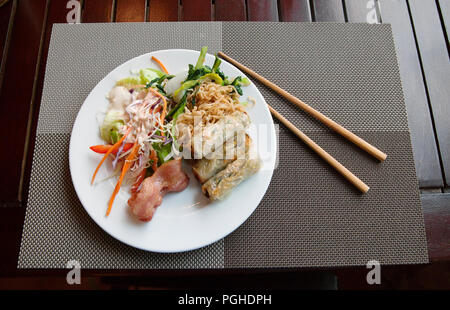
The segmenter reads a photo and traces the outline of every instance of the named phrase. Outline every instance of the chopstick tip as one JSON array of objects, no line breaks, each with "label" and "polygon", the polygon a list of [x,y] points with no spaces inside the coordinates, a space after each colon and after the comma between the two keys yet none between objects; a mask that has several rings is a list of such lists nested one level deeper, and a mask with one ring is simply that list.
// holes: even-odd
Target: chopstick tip
[{"label": "chopstick tip", "polygon": [[370,189],[370,188],[371,187],[367,186],[363,189],[361,189],[362,194],[366,194]]}]

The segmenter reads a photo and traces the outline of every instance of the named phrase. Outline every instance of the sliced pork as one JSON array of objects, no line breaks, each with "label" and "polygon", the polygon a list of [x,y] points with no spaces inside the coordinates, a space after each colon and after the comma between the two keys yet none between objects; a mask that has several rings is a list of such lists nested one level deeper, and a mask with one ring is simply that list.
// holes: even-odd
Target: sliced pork
[{"label": "sliced pork", "polygon": [[132,214],[142,221],[150,221],[152,218],[156,209],[162,202],[164,195],[169,192],[179,192],[184,190],[188,186],[189,178],[183,171],[181,167],[181,159],[176,159],[165,163],[159,167],[155,173],[150,177],[146,178],[142,183],[140,190],[132,194],[131,198],[128,201]]}]

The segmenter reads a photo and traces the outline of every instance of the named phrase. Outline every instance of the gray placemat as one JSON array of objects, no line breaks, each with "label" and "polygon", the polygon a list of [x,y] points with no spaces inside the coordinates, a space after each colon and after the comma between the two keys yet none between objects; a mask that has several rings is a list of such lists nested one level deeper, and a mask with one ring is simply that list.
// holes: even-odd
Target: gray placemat
[{"label": "gray placemat", "polygon": [[[191,23],[156,23],[53,25],[35,147],[26,215],[18,264],[18,268],[64,268],[69,260],[78,260],[83,268],[217,268],[292,267],[365,265],[369,260],[377,260],[382,264],[407,264],[428,262],[425,232],[401,86],[390,25],[312,23],[262,23],[195,22]],[[263,86],[256,83],[267,101],[371,187],[369,194],[361,195],[339,175],[281,125],[279,135],[279,163],[267,193],[255,212],[239,229],[221,241],[196,251],[174,254],[149,253],[126,246],[103,232],[87,215],[76,196],[70,177],[67,151],[72,126],[79,108],[93,87],[116,66],[136,56],[154,50],[174,48],[198,49],[207,44],[211,53],[222,51],[263,75],[386,152],[389,158],[381,165],[360,150]]]}]

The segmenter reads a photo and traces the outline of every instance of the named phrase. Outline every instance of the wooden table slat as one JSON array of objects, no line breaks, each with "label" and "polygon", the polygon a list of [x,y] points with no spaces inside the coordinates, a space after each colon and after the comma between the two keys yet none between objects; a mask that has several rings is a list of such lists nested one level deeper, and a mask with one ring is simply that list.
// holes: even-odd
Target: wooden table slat
[{"label": "wooden table slat", "polygon": [[179,0],[149,0],[149,4],[148,19],[151,22],[176,21],[178,21]]},{"label": "wooden table slat", "polygon": [[3,142],[9,151],[1,153],[0,160],[4,163],[0,177],[0,198],[2,202],[11,202],[19,200],[22,170],[30,106],[33,96],[35,75],[38,64],[38,56],[41,43],[41,37],[47,5],[46,1],[22,0],[18,2],[13,25],[8,53],[8,59],[5,65],[3,84],[0,95],[0,131],[7,134],[3,134]]},{"label": "wooden table slat", "polygon": [[382,21],[391,24],[393,34],[395,42],[406,107],[408,115],[408,121],[411,134],[412,145],[415,162],[416,172],[419,182],[419,187],[441,187],[443,183],[439,160],[425,88],[423,78],[408,9],[407,4],[404,0],[379,0]]},{"label": "wooden table slat", "polygon": [[409,0],[409,6],[422,62],[423,71],[425,78],[437,136],[441,158],[445,174],[446,184],[450,184],[450,107],[449,103],[450,93],[450,65],[447,45],[440,20],[435,0]]},{"label": "wooden table slat", "polygon": [[45,27],[45,34],[42,47],[40,65],[36,83],[36,94],[32,106],[31,124],[30,135],[28,139],[28,144],[24,177],[24,181],[22,187],[23,194],[22,195],[22,199],[26,202],[28,195],[29,186],[33,156],[35,144],[36,131],[43,88],[48,52],[51,36],[52,27],[54,23],[65,23],[67,14],[70,10],[66,8],[66,3],[56,0],[51,0],[48,7],[47,16]]},{"label": "wooden table slat", "polygon": [[344,13],[342,2],[341,0],[313,0],[314,21],[321,22],[345,22],[345,18]]},{"label": "wooden table slat", "polygon": [[116,12],[115,17],[116,15],[115,22],[144,22],[146,18],[146,7],[147,3],[146,0],[116,0]]},{"label": "wooden table slat", "polygon": [[[4,49],[6,45],[8,31],[13,12],[13,5],[14,1],[9,1],[9,2],[1,7],[0,8],[0,63],[3,64],[3,56],[6,54]],[[0,77],[0,82],[1,82],[1,78]],[[0,68],[3,69],[3,67]]]},{"label": "wooden table slat", "polygon": [[434,261],[450,258],[450,201],[450,193],[444,194],[435,194],[421,195],[422,206],[426,230],[428,245],[429,258]]},{"label": "wooden table slat", "polygon": [[246,21],[247,17],[245,0],[215,0],[215,21]]},{"label": "wooden table slat", "polygon": [[377,0],[360,1],[362,0],[345,0],[345,8],[347,16],[348,22],[357,23],[380,23],[381,21],[377,13],[377,9],[376,8],[377,4]]},{"label": "wooden table slat", "polygon": [[82,23],[106,22],[112,22],[114,1],[112,0],[84,0],[84,8],[82,14]]},{"label": "wooden table slat", "polygon": [[182,0],[182,21],[212,21],[212,0]]},{"label": "wooden table slat", "polygon": [[247,4],[248,18],[249,21],[279,21],[278,8],[277,4],[277,0],[247,0]]},{"label": "wooden table slat", "polygon": [[311,22],[312,20],[310,4],[310,0],[279,0],[280,21],[287,22]]}]

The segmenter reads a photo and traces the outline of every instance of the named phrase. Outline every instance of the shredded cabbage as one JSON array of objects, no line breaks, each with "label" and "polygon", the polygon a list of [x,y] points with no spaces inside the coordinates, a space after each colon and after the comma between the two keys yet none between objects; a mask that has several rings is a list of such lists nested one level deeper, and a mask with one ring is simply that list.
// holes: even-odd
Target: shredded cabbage
[{"label": "shredded cabbage", "polygon": [[124,115],[120,111],[116,110],[109,110],[106,115],[100,128],[101,138],[107,142],[112,144],[116,143],[119,139],[119,135],[118,133],[121,127],[125,124]]}]

